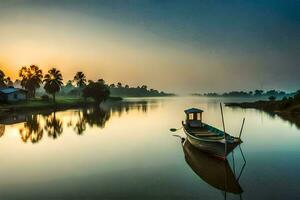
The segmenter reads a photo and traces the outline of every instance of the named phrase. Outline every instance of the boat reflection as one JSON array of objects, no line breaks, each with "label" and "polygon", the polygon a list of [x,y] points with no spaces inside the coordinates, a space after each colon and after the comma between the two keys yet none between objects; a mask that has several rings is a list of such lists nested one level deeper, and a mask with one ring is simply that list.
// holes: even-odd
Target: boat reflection
[{"label": "boat reflection", "polygon": [[243,191],[238,181],[244,167],[243,165],[240,175],[236,177],[230,166],[229,162],[226,160],[224,161],[208,155],[208,154],[197,149],[191,144],[188,140],[182,139],[183,151],[184,151],[185,159],[187,163],[196,174],[204,181],[211,186],[219,190],[223,191],[226,199],[226,193],[240,194],[241,195]]}]

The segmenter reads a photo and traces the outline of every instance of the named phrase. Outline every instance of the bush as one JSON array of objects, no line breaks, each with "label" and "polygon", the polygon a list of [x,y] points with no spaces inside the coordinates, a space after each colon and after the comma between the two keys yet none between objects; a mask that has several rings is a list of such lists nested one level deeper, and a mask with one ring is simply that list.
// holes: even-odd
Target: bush
[{"label": "bush", "polygon": [[95,103],[99,104],[104,101],[109,97],[110,93],[108,86],[107,86],[103,81],[99,80],[97,82],[89,81],[89,84],[85,86],[85,87],[82,92],[83,97],[86,99],[86,98],[90,98],[94,99]]},{"label": "bush", "polygon": [[283,101],[287,101],[289,99],[287,97],[283,97],[282,100]]},{"label": "bush", "polygon": [[50,99],[48,95],[45,94],[41,96],[42,101],[44,101],[48,102]]},{"label": "bush", "polygon": [[276,97],[274,96],[270,96],[269,99],[271,101],[275,101],[276,99]]}]

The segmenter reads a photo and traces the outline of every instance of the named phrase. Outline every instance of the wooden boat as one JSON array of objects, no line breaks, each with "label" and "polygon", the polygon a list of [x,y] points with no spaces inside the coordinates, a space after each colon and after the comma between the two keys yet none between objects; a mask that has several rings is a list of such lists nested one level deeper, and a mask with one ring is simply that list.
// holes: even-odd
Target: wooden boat
[{"label": "wooden boat", "polygon": [[202,116],[203,110],[195,108],[185,110],[186,116],[186,120],[182,123],[184,131],[187,136],[187,140],[194,146],[199,149],[218,157],[225,159],[228,154],[230,153],[242,142],[240,138],[234,137],[214,127],[209,125],[202,122]]},{"label": "wooden boat", "polygon": [[213,187],[223,191],[235,194],[241,194],[243,191],[227,160],[225,162],[221,160],[215,158],[196,148],[186,139],[183,143],[183,149],[186,161],[191,168],[200,178]]}]

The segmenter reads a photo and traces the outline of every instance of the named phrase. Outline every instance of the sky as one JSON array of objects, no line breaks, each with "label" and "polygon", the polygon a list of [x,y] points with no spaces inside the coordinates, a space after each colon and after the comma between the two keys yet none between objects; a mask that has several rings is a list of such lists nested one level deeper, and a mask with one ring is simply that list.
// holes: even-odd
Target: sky
[{"label": "sky", "polygon": [[134,86],[146,84],[148,87],[166,91],[180,93],[241,90],[266,89],[277,89],[291,91],[300,89],[300,1],[294,0],[274,0],[270,1],[260,0],[245,1],[237,0],[224,1],[216,0],[99,0],[0,0],[0,69],[13,79],[17,78],[19,68],[33,64],[40,66],[45,73],[51,67],[55,67],[61,70],[65,81],[72,79],[77,71],[83,71],[89,79],[95,80],[102,78],[109,83],[115,83],[120,82]]}]

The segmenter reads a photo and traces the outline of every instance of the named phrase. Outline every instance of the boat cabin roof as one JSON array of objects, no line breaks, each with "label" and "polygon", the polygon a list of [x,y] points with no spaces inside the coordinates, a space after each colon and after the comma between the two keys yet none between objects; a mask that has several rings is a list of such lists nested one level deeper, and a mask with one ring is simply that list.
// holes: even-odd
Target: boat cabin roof
[{"label": "boat cabin roof", "polygon": [[188,109],[184,111],[186,114],[195,113],[200,113],[205,112],[203,110],[196,108],[191,108],[189,109]]}]

